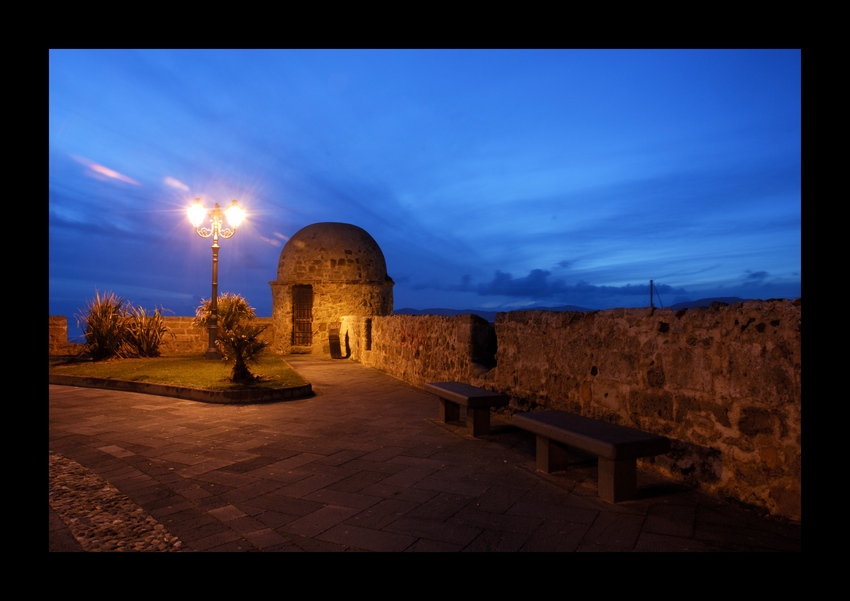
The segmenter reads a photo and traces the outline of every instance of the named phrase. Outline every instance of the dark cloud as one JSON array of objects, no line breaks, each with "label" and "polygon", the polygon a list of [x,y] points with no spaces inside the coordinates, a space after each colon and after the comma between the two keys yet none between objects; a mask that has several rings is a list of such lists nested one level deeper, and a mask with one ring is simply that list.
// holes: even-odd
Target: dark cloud
[{"label": "dark cloud", "polygon": [[[620,79],[606,75],[637,64],[658,75],[660,53],[492,51],[94,51],[51,51],[49,181],[49,270],[51,314],[64,314],[66,298],[78,306],[98,288],[125,294],[135,302],[163,304],[187,315],[210,290],[210,243],[197,238],[183,212],[194,197],[224,204],[237,197],[251,215],[238,234],[221,245],[219,288],[244,294],[263,316],[272,314],[269,281],[274,279],[281,246],[273,244],[318,221],[344,221],[365,228],[383,249],[397,301],[420,307],[471,308],[478,303],[502,309],[570,304],[595,309],[649,305],[649,277],[665,303],[711,296],[794,296],[799,294],[800,165],[799,52],[719,52],[710,58],[722,67],[723,86],[690,69],[702,94],[685,96],[678,77]],[[768,86],[751,75],[781,73]]]},{"label": "dark cloud", "polygon": [[755,272],[748,272],[744,279],[747,284],[757,285],[763,283],[768,277],[768,273],[764,271],[757,271]]},{"label": "dark cloud", "polygon": [[494,277],[490,282],[476,286],[478,293],[483,296],[495,295],[511,297],[522,297],[551,298],[562,293],[566,289],[563,280],[549,280],[550,272],[542,269],[533,269],[526,277],[514,278],[511,274],[496,270]]},{"label": "dark cloud", "polygon": [[[469,276],[464,277],[460,286],[452,289],[474,291],[480,296],[495,297],[503,297],[507,299],[523,299],[533,306],[545,303],[551,305],[572,305],[595,308],[650,306],[650,284],[648,280],[645,284],[629,284],[622,286],[597,286],[582,280],[570,285],[562,279],[552,278],[549,271],[542,269],[534,269],[523,277],[514,277],[509,273],[496,270],[493,279],[483,284],[473,285]],[[654,303],[663,305],[664,298],[684,298],[693,300],[685,289],[664,284],[653,283]]]}]

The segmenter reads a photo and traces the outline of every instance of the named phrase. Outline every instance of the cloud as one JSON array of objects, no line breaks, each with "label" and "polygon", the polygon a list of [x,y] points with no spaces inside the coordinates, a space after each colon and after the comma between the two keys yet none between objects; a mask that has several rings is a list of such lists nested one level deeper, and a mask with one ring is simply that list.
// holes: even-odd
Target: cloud
[{"label": "cloud", "polygon": [[523,297],[550,298],[564,292],[566,288],[563,280],[549,281],[550,272],[542,269],[533,269],[527,276],[520,278],[514,278],[511,274],[497,270],[492,280],[485,284],[479,284],[476,289],[481,296],[497,295],[515,297]]},{"label": "cloud", "polygon": [[765,271],[757,271],[755,272],[747,271],[747,274],[744,279],[746,284],[754,285],[758,285],[763,283],[768,277],[768,273]]},{"label": "cloud", "polygon": [[[649,278],[665,303],[711,296],[800,296],[800,186],[799,53],[718,53],[712,75],[760,74],[720,85],[691,69],[688,80],[644,78],[613,79],[603,71],[637,63],[646,69],[665,53],[482,52],[148,51],[76,51],[51,53],[50,116],[49,241],[51,296],[81,298],[95,286],[115,282],[184,292],[209,286],[209,248],[187,232],[183,206],[188,194],[243,201],[254,214],[222,256],[222,284],[271,305],[268,283],[275,273],[280,247],[299,228],[320,221],[343,221],[364,227],[383,249],[398,301],[416,307],[474,308],[479,303],[509,307],[576,305],[595,309],[649,305]],[[61,289],[71,276],[91,283],[81,292]],[[187,76],[193,89],[219,90],[211,95],[185,95]],[[761,69],[768,56],[783,70]],[[76,155],[108,160],[109,167]],[[133,173],[143,185],[114,168]]]},{"label": "cloud", "polygon": [[[470,276],[466,275],[461,278],[461,283],[452,287],[453,291],[475,292],[478,296],[495,297],[505,297],[510,300],[503,304],[512,308],[523,306],[529,307],[540,306],[542,302],[549,306],[566,304],[594,308],[624,307],[649,305],[650,290],[649,283],[618,286],[593,285],[584,280],[569,284],[562,279],[554,279],[549,271],[542,269],[533,269],[525,277],[515,277],[508,273],[497,270],[491,280],[485,283],[473,284]],[[663,284],[654,283],[653,290],[658,297],[669,298],[675,297],[693,300],[686,289]]]},{"label": "cloud", "polygon": [[133,179],[105,166],[93,162],[85,158],[72,155],[73,159],[89,168],[91,176],[101,180],[105,178],[114,179],[137,186],[141,186],[141,184]]},{"label": "cloud", "polygon": [[258,239],[265,243],[275,247],[280,247],[283,245],[280,240],[278,240],[260,235],[256,235]]},{"label": "cloud", "polygon": [[190,188],[189,186],[178,180],[169,176],[166,176],[163,181],[168,186],[176,188],[183,191],[188,192]]}]

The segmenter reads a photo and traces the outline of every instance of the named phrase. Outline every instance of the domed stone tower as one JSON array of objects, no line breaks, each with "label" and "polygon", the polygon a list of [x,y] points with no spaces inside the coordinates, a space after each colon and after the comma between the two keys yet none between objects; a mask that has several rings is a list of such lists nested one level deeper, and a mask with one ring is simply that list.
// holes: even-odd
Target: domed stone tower
[{"label": "domed stone tower", "polygon": [[281,251],[276,281],[270,282],[273,303],[272,314],[276,334],[273,351],[281,354],[306,353],[340,357],[339,325],[341,316],[391,315],[393,308],[393,280],[387,275],[385,258],[380,248],[370,234],[360,227],[346,223],[324,222],[306,226],[292,236]]}]

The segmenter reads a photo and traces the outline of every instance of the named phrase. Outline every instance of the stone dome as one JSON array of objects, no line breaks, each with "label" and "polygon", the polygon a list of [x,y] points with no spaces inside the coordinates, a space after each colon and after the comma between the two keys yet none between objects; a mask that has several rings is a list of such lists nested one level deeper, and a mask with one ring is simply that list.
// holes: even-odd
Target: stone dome
[{"label": "stone dome", "polygon": [[382,283],[391,279],[387,275],[385,258],[379,246],[369,233],[356,225],[334,222],[322,222],[306,226],[292,236],[281,251],[277,273],[277,283],[282,284],[346,283]]}]

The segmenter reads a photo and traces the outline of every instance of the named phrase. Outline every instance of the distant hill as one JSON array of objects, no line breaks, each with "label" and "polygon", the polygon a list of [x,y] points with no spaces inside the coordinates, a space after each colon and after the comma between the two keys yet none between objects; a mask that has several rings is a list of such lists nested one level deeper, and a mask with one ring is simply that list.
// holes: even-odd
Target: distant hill
[{"label": "distant hill", "polygon": [[[451,316],[469,314],[474,314],[491,322],[495,321],[496,312],[505,312],[505,310],[496,311],[476,309],[467,309],[461,310],[438,308],[422,309],[403,308],[394,310],[395,315],[434,315]],[[715,297],[677,303],[666,308],[675,310],[698,307],[708,307],[714,302],[719,302],[731,304],[748,300],[736,297]],[[594,310],[578,306],[566,305],[555,307],[528,307],[514,310],[532,310],[562,312],[570,311],[577,312],[588,312]]]}]

